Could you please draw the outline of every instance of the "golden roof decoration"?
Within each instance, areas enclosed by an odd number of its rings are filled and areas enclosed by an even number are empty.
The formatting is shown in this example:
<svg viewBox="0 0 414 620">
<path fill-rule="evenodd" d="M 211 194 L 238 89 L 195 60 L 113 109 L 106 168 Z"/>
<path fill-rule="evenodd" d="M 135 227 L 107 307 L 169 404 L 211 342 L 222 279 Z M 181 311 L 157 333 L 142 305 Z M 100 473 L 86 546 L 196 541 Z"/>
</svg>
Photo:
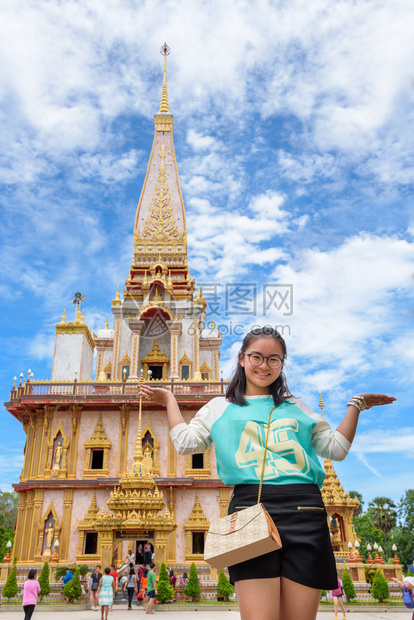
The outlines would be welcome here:
<svg viewBox="0 0 414 620">
<path fill-rule="evenodd" d="M 160 349 L 157 338 L 155 338 L 152 350 L 148 354 L 142 358 L 142 363 L 152 363 L 156 362 L 161 363 L 169 363 L 169 359 Z"/>
<path fill-rule="evenodd" d="M 190 517 L 184 525 L 184 529 L 193 531 L 199 529 L 208 530 L 210 524 L 205 515 L 202 507 L 200 502 L 198 492 L 196 495 L 195 502 Z"/>
<path fill-rule="evenodd" d="M 85 528 L 91 528 L 97 517 L 99 510 L 96 501 L 96 492 L 94 492 L 91 503 L 86 514 L 84 518 L 78 525 L 78 529 Z"/>
<path fill-rule="evenodd" d="M 321 491 L 322 497 L 325 505 L 336 506 L 348 506 L 357 509 L 359 503 L 356 498 L 351 498 L 348 492 L 344 492 L 343 488 L 339 481 L 331 460 L 325 459 L 324 464 L 326 475 Z"/>
<path fill-rule="evenodd" d="M 108 439 L 105 432 L 102 421 L 102 416 L 100 412 L 98 421 L 95 427 L 94 431 L 89 440 L 84 443 L 85 448 L 93 448 L 98 447 L 107 448 L 111 448 L 112 444 Z"/>
<path fill-rule="evenodd" d="M 159 171 L 158 179 L 152 199 L 152 203 L 150 206 L 150 213 L 147 218 L 144 228 L 141 233 L 135 230 L 134 237 L 134 245 L 148 241 L 156 243 L 168 243 L 174 242 L 180 244 L 184 243 L 186 239 L 185 231 L 181 232 L 177 228 L 171 202 L 171 198 L 166 180 L 165 165 L 164 161 L 166 154 L 164 145 L 162 145 L 160 153 L 161 163 Z"/>
</svg>

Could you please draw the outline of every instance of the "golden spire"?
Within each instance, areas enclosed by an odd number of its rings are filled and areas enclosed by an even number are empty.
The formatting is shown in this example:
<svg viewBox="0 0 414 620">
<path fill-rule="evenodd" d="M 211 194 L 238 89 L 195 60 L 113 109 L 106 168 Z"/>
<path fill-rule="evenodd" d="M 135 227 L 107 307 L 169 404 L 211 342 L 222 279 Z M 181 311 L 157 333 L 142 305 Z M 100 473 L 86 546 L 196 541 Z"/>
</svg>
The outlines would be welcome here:
<svg viewBox="0 0 414 620">
<path fill-rule="evenodd" d="M 170 49 L 165 42 L 160 51 L 163 56 L 164 54 L 164 68 L 163 83 L 161 99 L 159 113 L 169 113 L 169 106 L 167 90 L 167 71 L 166 58 L 170 53 Z"/>
<path fill-rule="evenodd" d="M 115 299 L 112 300 L 112 305 L 121 305 L 122 303 L 120 297 L 119 290 L 119 286 L 117 286 L 117 289 Z"/>
<path fill-rule="evenodd" d="M 138 462 L 142 461 L 143 457 L 142 442 L 142 430 L 141 426 L 142 414 L 142 396 L 140 393 L 139 400 L 139 412 L 138 429 L 137 433 L 136 444 L 134 454 L 134 462 Z M 139 383 L 144 383 L 143 370 L 142 368 L 140 373 Z"/>
<path fill-rule="evenodd" d="M 64 308 L 63 314 L 61 320 L 61 324 L 65 324 L 66 322 L 66 317 L 65 310 Z"/>
<path fill-rule="evenodd" d="M 320 398 L 319 402 L 319 406 L 321 410 L 321 414 L 323 417 L 323 413 L 324 403 L 322 399 L 321 391 L 319 391 Z"/>
<path fill-rule="evenodd" d="M 109 329 L 108 318 L 108 316 L 106 316 L 105 326 L 104 329 L 107 330 Z"/>
</svg>

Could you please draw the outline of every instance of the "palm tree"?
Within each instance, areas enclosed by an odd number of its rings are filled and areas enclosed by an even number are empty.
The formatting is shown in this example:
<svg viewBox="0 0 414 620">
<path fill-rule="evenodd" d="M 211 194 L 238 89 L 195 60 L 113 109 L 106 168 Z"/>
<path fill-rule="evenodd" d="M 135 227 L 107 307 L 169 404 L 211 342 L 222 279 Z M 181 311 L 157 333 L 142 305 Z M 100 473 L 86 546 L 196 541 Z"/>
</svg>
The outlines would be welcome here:
<svg viewBox="0 0 414 620">
<path fill-rule="evenodd" d="M 387 535 L 396 524 L 397 516 L 397 508 L 395 504 L 391 499 L 384 497 L 376 497 L 369 503 L 367 512 L 369 515 L 374 526 L 380 529 L 384 534 L 384 540 L 387 560 L 389 556 L 387 541 Z"/>
</svg>

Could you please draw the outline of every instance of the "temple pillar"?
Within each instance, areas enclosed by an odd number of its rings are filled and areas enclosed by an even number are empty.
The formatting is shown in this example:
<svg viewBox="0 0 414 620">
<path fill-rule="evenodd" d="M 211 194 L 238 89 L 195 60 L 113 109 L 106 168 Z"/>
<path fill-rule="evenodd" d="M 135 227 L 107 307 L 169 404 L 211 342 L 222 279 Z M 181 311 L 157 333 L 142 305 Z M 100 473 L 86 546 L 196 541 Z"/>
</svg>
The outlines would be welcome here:
<svg viewBox="0 0 414 620">
<path fill-rule="evenodd" d="M 76 478 L 76 472 L 77 458 L 79 435 L 80 419 L 81 415 L 82 407 L 74 404 L 72 406 L 72 430 L 71 435 L 69 441 L 69 451 L 67 467 L 67 478 L 73 479 Z M 61 470 L 65 470 L 66 466 L 65 461 L 64 463 L 64 456 L 62 459 Z"/>
<path fill-rule="evenodd" d="M 182 331 L 182 323 L 178 321 L 167 321 L 167 325 L 169 329 L 170 333 L 170 377 L 175 380 L 179 380 L 180 378 L 179 374 L 178 353 L 179 336 L 181 335 Z"/>
<path fill-rule="evenodd" d="M 61 537 L 59 549 L 59 556 L 62 561 L 68 561 L 68 552 L 70 532 L 71 518 L 73 502 L 73 489 L 68 489 L 64 491 L 64 496 L 63 513 L 61 523 Z"/>
<path fill-rule="evenodd" d="M 132 345 L 131 366 L 129 378 L 128 380 L 138 380 L 140 371 L 139 365 L 140 343 L 143 331 L 145 327 L 145 322 L 140 320 L 135 320 L 130 322 L 130 328 L 133 334 L 132 341 Z"/>
<path fill-rule="evenodd" d="M 155 563 L 159 568 L 162 562 L 167 563 L 167 553 L 168 533 L 163 531 L 155 531 L 154 537 L 155 557 Z"/>
<path fill-rule="evenodd" d="M 112 562 L 113 533 L 111 529 L 106 530 L 101 530 L 99 534 L 100 548 L 99 552 L 102 569 L 109 566 Z"/>
<path fill-rule="evenodd" d="M 129 416 L 130 406 L 125 404 L 120 405 L 120 409 L 121 413 L 120 418 L 119 441 L 118 468 L 118 476 L 122 475 L 126 472 L 127 460 L 128 437 L 129 425 Z"/>
<path fill-rule="evenodd" d="M 199 337 L 198 318 L 194 318 L 194 358 L 195 370 L 193 378 L 193 381 L 202 381 L 202 378 L 200 370 L 200 354 Z"/>
</svg>

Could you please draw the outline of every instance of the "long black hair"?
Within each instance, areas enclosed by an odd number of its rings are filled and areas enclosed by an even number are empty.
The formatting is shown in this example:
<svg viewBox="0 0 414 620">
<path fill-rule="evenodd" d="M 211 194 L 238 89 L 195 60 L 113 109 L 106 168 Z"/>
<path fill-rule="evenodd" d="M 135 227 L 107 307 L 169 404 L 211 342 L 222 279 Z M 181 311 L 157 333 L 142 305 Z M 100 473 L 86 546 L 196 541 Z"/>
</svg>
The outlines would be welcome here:
<svg viewBox="0 0 414 620">
<path fill-rule="evenodd" d="M 242 406 L 249 405 L 244 397 L 246 386 L 246 381 L 245 372 L 238 358 L 236 370 L 233 377 L 230 382 L 226 391 L 226 398 L 232 403 Z M 287 350 L 285 341 L 278 331 L 269 326 L 256 327 L 249 332 L 245 337 L 243 341 L 240 353 L 244 353 L 249 346 L 257 339 L 265 337 L 271 337 L 281 345 L 283 353 L 283 361 L 287 356 Z M 291 395 L 288 388 L 286 378 L 282 370 L 278 377 L 268 388 L 269 396 L 272 396 L 276 407 L 286 401 Z"/>
</svg>

